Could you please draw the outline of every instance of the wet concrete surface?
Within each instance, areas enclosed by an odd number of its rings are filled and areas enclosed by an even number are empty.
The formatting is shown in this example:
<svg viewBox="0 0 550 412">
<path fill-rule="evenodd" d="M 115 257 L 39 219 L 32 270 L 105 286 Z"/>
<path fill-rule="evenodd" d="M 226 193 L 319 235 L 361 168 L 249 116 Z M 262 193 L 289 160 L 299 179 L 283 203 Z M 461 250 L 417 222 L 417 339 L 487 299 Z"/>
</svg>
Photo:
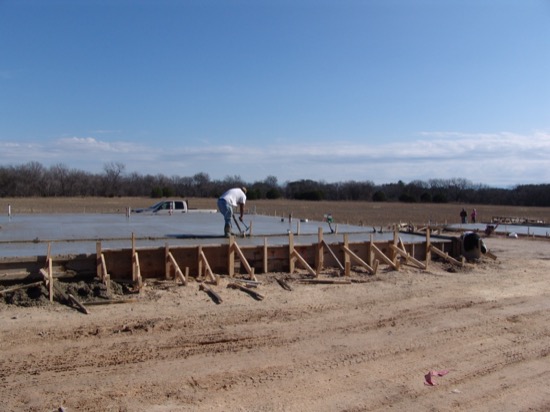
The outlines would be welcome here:
<svg viewBox="0 0 550 412">
<path fill-rule="evenodd" d="M 550 226 L 546 226 L 538 225 L 534 226 L 505 224 L 495 224 L 479 223 L 475 224 L 455 224 L 447 226 L 450 230 L 465 231 L 477 231 L 483 234 L 488 225 L 496 226 L 494 233 L 501 235 L 520 235 L 524 236 L 533 235 L 540 237 L 550 237 Z"/>
<path fill-rule="evenodd" d="M 131 248 L 132 234 L 136 240 L 136 247 L 156 247 L 186 245 L 206 245 L 225 244 L 229 241 L 223 237 L 224 219 L 219 213 L 193 212 L 192 213 L 168 215 L 153 215 L 133 214 L 129 216 L 113 214 L 36 214 L 5 216 L 0 219 L 0 257 L 33 256 L 45 256 L 50 244 L 52 255 L 89 254 L 96 253 L 96 241 L 101 241 L 103 249 Z M 343 241 L 343 234 L 348 233 L 350 242 L 368 241 L 372 235 L 374 241 L 393 239 L 393 233 L 374 233 L 374 228 L 315 221 L 283 220 L 279 217 L 256 215 L 246 215 L 244 221 L 250 228 L 252 236 L 238 237 L 238 243 L 243 246 L 263 244 L 265 238 L 270 245 L 288 244 L 288 232 L 293 232 L 295 244 L 311 244 L 317 242 L 318 227 L 322 227 L 324 239 L 331 244 Z M 426 240 L 420 236 L 401 234 L 404 243 L 420 242 Z M 238 235 L 238 228 L 233 223 L 233 231 Z M 239 222 L 244 231 L 246 226 Z"/>
</svg>

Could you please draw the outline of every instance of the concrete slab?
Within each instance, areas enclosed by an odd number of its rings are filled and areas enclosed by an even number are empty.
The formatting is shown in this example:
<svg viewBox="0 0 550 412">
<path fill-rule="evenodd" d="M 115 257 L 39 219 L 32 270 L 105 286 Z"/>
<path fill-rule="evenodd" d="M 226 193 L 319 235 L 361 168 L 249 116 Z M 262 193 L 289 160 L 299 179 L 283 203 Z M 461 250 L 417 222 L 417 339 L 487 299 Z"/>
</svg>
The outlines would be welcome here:
<svg viewBox="0 0 550 412">
<path fill-rule="evenodd" d="M 0 220 L 0 257 L 33 256 L 45 256 L 50 243 L 52 255 L 87 254 L 95 253 L 97 241 L 101 241 L 104 249 L 131 248 L 132 233 L 136 239 L 136 247 L 162 247 L 166 244 L 171 246 L 224 244 L 229 241 L 222 236 L 224 223 L 223 218 L 219 213 L 192 212 L 194 213 L 167 215 L 151 215 L 133 214 L 129 217 L 115 214 L 36 214 L 4 216 Z M 330 243 L 342 242 L 344 233 L 348 234 L 351 242 L 368 241 L 372 235 L 376 241 L 393 239 L 393 233 L 373 233 L 373 228 L 333 223 L 314 221 L 283 220 L 279 217 L 256 215 L 246 215 L 245 220 L 246 225 L 251 227 L 253 237 L 238 238 L 238 243 L 243 246 L 263 244 L 265 237 L 270 245 L 288 244 L 288 232 L 295 234 L 295 244 L 314 244 L 317 240 L 318 227 L 322 227 L 325 240 Z M 407 243 L 424 241 L 422 237 L 402 234 L 403 241 Z M 339 232 L 331 235 L 331 228 Z"/>
<path fill-rule="evenodd" d="M 550 237 L 550 226 L 534 225 L 533 226 L 521 225 L 499 224 L 496 228 L 495 233 L 508 235 L 514 233 L 518 235 L 533 235 L 541 237 Z M 483 234 L 488 224 L 484 223 L 482 224 L 455 224 L 447 226 L 450 230 L 465 231 L 478 231 Z M 496 224 L 492 224 L 490 225 L 496 226 Z"/>
</svg>

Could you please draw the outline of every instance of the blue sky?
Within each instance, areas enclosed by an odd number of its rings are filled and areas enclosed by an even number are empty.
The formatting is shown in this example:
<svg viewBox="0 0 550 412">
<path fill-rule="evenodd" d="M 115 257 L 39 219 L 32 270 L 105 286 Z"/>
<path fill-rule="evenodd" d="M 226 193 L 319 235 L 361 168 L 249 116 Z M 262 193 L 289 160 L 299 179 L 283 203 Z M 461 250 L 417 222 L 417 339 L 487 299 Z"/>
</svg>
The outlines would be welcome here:
<svg viewBox="0 0 550 412">
<path fill-rule="evenodd" d="M 56 164 L 100 174 L 107 163 L 124 163 L 126 173 L 183 176 L 206 173 L 214 180 L 237 175 L 249 183 L 275 175 L 280 183 L 303 179 L 331 182 L 368 180 L 378 183 L 419 180 L 461 178 L 490 186 L 509 187 L 519 184 L 550 183 L 550 0 L 188 0 L 0 0 L 0 165 L 5 166 L 37 161 L 47 167 Z"/>
</svg>

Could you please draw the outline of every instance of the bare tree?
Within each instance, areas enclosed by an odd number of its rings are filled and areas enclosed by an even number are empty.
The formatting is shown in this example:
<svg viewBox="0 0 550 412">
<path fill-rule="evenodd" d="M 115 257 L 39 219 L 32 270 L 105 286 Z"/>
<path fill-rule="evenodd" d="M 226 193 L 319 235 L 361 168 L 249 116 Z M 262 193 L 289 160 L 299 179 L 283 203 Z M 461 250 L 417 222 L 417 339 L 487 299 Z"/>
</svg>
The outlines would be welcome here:
<svg viewBox="0 0 550 412">
<path fill-rule="evenodd" d="M 119 191 L 120 189 L 121 177 L 125 169 L 125 164 L 118 162 L 109 162 L 104 165 L 104 182 L 103 188 L 105 196 L 113 196 L 120 195 Z"/>
</svg>

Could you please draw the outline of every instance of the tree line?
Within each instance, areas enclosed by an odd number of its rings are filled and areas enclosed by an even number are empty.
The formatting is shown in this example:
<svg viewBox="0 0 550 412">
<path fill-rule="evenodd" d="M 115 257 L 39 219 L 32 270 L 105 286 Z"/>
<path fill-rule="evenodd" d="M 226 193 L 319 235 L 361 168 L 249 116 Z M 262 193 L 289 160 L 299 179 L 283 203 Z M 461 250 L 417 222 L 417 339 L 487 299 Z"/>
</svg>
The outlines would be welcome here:
<svg viewBox="0 0 550 412">
<path fill-rule="evenodd" d="M 105 163 L 102 173 L 96 174 L 69 168 L 62 163 L 47 167 L 35 161 L 15 166 L 0 166 L 0 197 L 149 197 L 153 198 L 172 197 L 193 197 L 216 198 L 229 188 L 239 186 L 246 186 L 248 190 L 247 197 L 252 200 L 284 198 L 317 201 L 321 200 L 344 201 L 371 201 L 376 202 L 395 201 L 411 203 L 453 203 L 523 206 L 550 206 L 550 184 L 537 184 L 519 185 L 512 188 L 494 188 L 480 184 L 475 184 L 464 178 L 417 180 L 407 183 L 402 181 L 378 185 L 368 180 L 330 183 L 306 179 L 280 184 L 275 176 L 268 176 L 263 180 L 252 182 L 246 182 L 239 176 L 228 176 L 221 180 L 212 180 L 208 174 L 203 172 L 190 176 L 141 175 L 135 172 L 126 174 L 124 164 L 115 162 Z"/>
</svg>

